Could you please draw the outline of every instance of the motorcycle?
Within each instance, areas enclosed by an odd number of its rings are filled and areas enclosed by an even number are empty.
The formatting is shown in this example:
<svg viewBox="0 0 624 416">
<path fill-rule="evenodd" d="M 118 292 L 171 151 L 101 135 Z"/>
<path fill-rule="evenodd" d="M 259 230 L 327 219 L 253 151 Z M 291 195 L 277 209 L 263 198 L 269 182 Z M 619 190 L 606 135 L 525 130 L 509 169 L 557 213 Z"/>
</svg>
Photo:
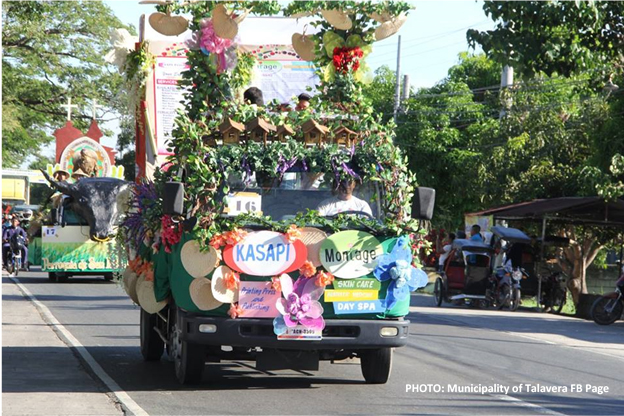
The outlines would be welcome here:
<svg viewBox="0 0 624 416">
<path fill-rule="evenodd" d="M 591 309 L 591 316 L 596 323 L 600 325 L 609 325 L 621 318 L 624 310 L 624 266 L 622 273 L 616 283 L 616 291 L 604 295 L 595 301 Z"/>
<path fill-rule="evenodd" d="M 498 268 L 492 280 L 492 286 L 489 291 L 490 293 L 485 296 L 494 300 L 499 310 L 508 307 L 510 311 L 516 311 L 521 303 L 521 280 L 528 278 L 528 274 L 523 268 L 512 268 L 510 264 L 500 268 Z"/>
<path fill-rule="evenodd" d="M 560 272 L 552 272 L 543 282 L 544 289 L 542 292 L 541 300 L 544 310 L 553 312 L 557 314 L 560 314 L 567 299 L 567 295 L 566 278 L 564 274 Z"/>
<path fill-rule="evenodd" d="M 9 243 L 10 249 L 8 250 L 7 269 L 10 275 L 18 276 L 19 271 L 23 268 L 23 263 L 22 254 L 26 245 L 26 242 L 23 236 L 16 234 L 10 239 Z"/>
</svg>

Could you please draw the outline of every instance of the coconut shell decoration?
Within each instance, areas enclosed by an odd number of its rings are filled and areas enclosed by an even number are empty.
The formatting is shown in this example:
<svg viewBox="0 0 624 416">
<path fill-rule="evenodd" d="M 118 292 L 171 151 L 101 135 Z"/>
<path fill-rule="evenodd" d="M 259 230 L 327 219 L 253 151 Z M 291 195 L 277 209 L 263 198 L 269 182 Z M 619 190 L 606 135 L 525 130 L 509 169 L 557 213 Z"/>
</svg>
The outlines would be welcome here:
<svg viewBox="0 0 624 416">
<path fill-rule="evenodd" d="M 206 311 L 215 309 L 221 306 L 223 304 L 214 298 L 210 279 L 202 278 L 192 280 L 189 287 L 190 297 L 194 304 L 201 310 Z"/>
<path fill-rule="evenodd" d="M 307 260 L 311 262 L 315 267 L 319 267 L 322 265 L 320 259 L 320 250 L 322 242 L 327 238 L 327 234 L 321 230 L 313 227 L 304 227 L 300 228 L 301 234 L 300 240 L 304 243 L 307 249 Z"/>
<path fill-rule="evenodd" d="M 188 27 L 188 20 L 181 16 L 172 16 L 169 14 L 159 12 L 155 12 L 149 16 L 149 22 L 153 29 L 166 36 L 176 36 L 185 32 Z"/>
<path fill-rule="evenodd" d="M 384 22 L 379 26 L 375 30 L 375 39 L 378 41 L 382 40 L 391 36 L 398 32 L 398 31 L 405 22 L 407 17 L 403 12 L 397 16 L 392 17 L 391 19 Z"/>
<path fill-rule="evenodd" d="M 211 286 L 213 295 L 217 301 L 224 303 L 232 303 L 238 301 L 239 293 L 238 289 L 228 289 L 225 277 L 228 273 L 232 273 L 232 269 L 226 266 L 219 266 L 214 272 L 212 276 L 211 282 Z"/>
<path fill-rule="evenodd" d="M 315 60 L 315 55 L 314 51 L 315 47 L 315 43 L 312 41 L 311 37 L 304 34 L 294 33 L 292 36 L 292 44 L 295 51 L 304 61 L 310 61 L 310 62 Z"/>
<path fill-rule="evenodd" d="M 211 273 L 217 266 L 220 260 L 218 252 L 214 248 L 210 246 L 207 251 L 202 252 L 198 241 L 194 240 L 190 240 L 183 245 L 180 254 L 181 262 L 186 272 L 194 278 L 199 278 L 204 277 Z"/>
<path fill-rule="evenodd" d="M 135 304 L 139 304 L 137 293 L 137 285 L 138 277 L 134 271 L 128 266 L 124 271 L 122 275 L 122 279 L 123 285 L 125 291 Z"/>
<path fill-rule="evenodd" d="M 331 25 L 335 28 L 341 30 L 347 30 L 351 29 L 353 25 L 352 21 L 346 13 L 340 10 L 334 9 L 329 10 L 322 10 L 321 13 L 324 19 Z"/>
<path fill-rule="evenodd" d="M 162 310 L 167 304 L 166 300 L 158 302 L 156 299 L 154 291 L 154 282 L 145 280 L 145 275 L 143 274 L 138 278 L 136 288 L 138 302 L 142 309 L 143 309 L 150 314 L 156 313 Z"/>
</svg>

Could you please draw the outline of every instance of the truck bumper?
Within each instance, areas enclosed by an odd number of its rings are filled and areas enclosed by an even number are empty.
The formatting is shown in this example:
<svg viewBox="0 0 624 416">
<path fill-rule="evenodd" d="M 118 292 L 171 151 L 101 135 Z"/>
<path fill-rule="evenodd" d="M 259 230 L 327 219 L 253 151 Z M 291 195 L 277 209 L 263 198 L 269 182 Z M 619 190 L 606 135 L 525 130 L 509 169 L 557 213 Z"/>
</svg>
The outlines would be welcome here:
<svg viewBox="0 0 624 416">
<path fill-rule="evenodd" d="M 184 311 L 179 309 L 182 331 L 181 338 L 191 343 L 206 345 L 227 345 L 235 347 L 257 347 L 283 349 L 310 350 L 371 349 L 376 348 L 399 347 L 406 345 L 409 329 L 409 321 L 404 319 L 396 320 L 354 320 L 346 319 L 326 320 L 322 340 L 316 341 L 278 340 L 273 330 L 273 319 L 234 319 L 219 317 L 210 317 Z M 381 336 L 381 328 L 396 328 L 396 336 Z M 214 333 L 208 333 L 200 331 L 200 325 L 213 325 Z M 390 329 L 385 332 L 395 332 Z"/>
</svg>

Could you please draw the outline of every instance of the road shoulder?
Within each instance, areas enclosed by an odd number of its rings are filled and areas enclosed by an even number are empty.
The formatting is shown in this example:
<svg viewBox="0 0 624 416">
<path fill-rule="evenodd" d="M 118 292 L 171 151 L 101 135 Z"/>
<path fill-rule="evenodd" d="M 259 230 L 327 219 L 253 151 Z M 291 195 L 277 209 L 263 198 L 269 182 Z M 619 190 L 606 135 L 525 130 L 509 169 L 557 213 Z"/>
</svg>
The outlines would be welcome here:
<svg viewBox="0 0 624 416">
<path fill-rule="evenodd" d="M 124 414 L 106 393 L 101 383 L 92 378 L 69 347 L 58 337 L 50 325 L 46 323 L 32 302 L 28 300 L 11 280 L 3 276 L 2 289 L 3 298 L 2 319 L 3 324 L 2 337 L 3 348 L 2 385 L 2 415 L 119 415 Z"/>
</svg>

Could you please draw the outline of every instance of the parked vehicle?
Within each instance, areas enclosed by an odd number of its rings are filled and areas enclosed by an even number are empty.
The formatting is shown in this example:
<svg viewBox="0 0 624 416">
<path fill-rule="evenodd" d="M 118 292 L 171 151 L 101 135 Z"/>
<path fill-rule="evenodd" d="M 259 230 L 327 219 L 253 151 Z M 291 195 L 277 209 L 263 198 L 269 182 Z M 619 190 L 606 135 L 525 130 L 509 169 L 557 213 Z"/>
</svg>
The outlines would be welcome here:
<svg viewBox="0 0 624 416">
<path fill-rule="evenodd" d="M 434 292 L 436 305 L 441 306 L 443 302 L 465 302 L 485 307 L 490 306 L 496 302 L 493 298 L 491 261 L 494 251 L 492 247 L 484 243 L 465 239 L 455 239 L 443 270 L 434 285 Z"/>
<path fill-rule="evenodd" d="M 26 245 L 26 241 L 22 235 L 14 234 L 9 242 L 9 246 L 7 262 L 7 270 L 11 276 L 12 275 L 17 276 L 22 268 L 25 261 L 22 257 L 23 250 Z"/>
<path fill-rule="evenodd" d="M 516 311 L 521 303 L 522 292 L 521 291 L 521 281 L 528 276 L 526 270 L 519 268 L 513 268 L 510 263 L 505 266 L 498 268 L 494 274 L 495 278 L 491 279 L 493 284 L 489 292 L 486 292 L 486 298 L 494 301 L 499 310 L 508 307 L 510 311 Z"/>
<path fill-rule="evenodd" d="M 558 314 L 560 314 L 567 300 L 567 294 L 566 277 L 563 272 L 555 270 L 551 270 L 549 274 L 545 278 L 541 276 L 542 280 L 542 290 L 541 303 L 544 310 Z M 553 261 L 546 261 L 546 264 L 553 264 L 556 259 Z"/>
<path fill-rule="evenodd" d="M 499 309 L 506 307 L 513 311 L 517 310 L 521 302 L 522 292 L 521 283 L 529 277 L 528 272 L 522 267 L 525 254 L 531 246 L 532 239 L 519 229 L 500 226 L 493 226 L 491 230 L 495 238 L 494 245 L 500 248 L 499 255 L 503 253 L 503 265 L 499 268 L 495 274 L 498 278 L 496 290 L 497 292 L 494 297 L 497 301 L 497 305 Z"/>
<path fill-rule="evenodd" d="M 624 310 L 624 268 L 623 266 L 622 274 L 616 282 L 616 287 L 615 291 L 604 295 L 595 301 L 590 312 L 593 319 L 598 325 L 609 325 L 621 318 Z"/>
</svg>

